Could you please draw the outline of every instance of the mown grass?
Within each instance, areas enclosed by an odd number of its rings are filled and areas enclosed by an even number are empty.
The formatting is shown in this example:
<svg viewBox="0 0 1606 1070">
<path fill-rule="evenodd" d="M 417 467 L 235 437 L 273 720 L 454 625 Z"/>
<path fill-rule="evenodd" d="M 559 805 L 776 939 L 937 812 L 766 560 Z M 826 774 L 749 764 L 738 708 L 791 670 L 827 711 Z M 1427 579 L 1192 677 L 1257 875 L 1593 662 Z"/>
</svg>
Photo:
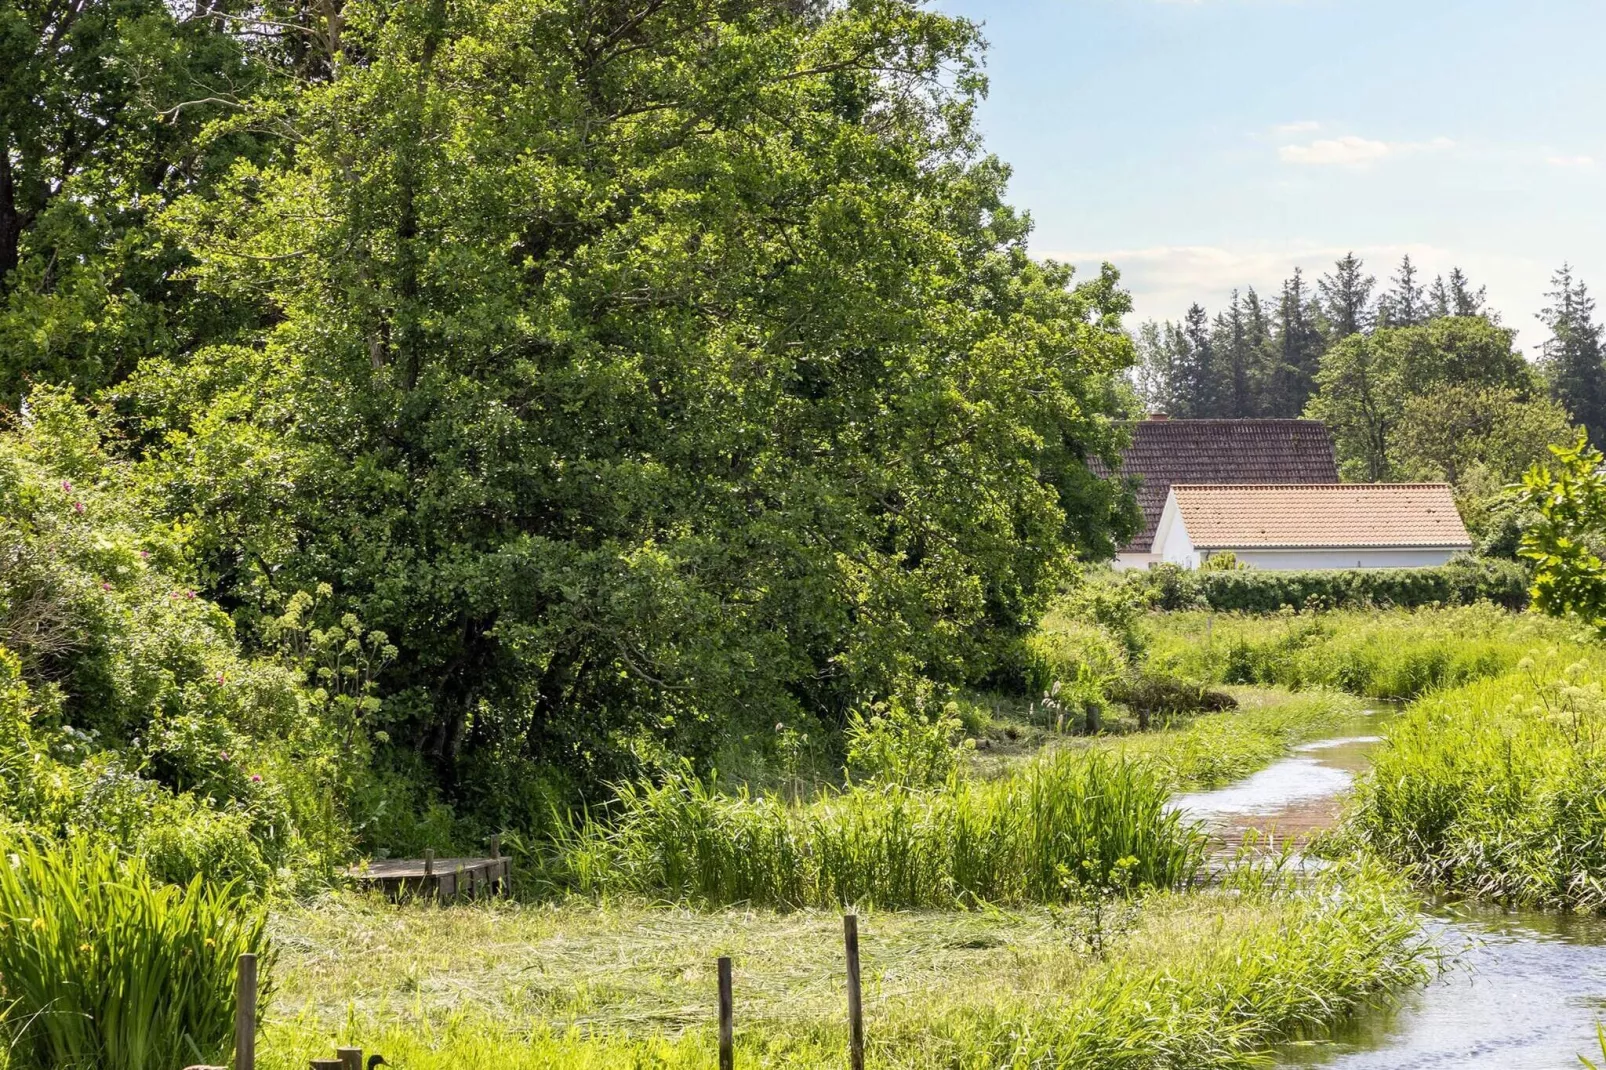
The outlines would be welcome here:
<svg viewBox="0 0 1606 1070">
<path fill-rule="evenodd" d="M 1167 889 L 1189 883 L 1204 858 L 1204 835 L 1165 807 L 1170 788 L 1148 765 L 1095 751 L 1053 751 L 995 780 L 974 780 L 958 775 L 930 790 L 895 785 L 855 786 L 797 804 L 778 794 L 722 793 L 716 786 L 688 774 L 657 785 L 625 785 L 608 813 L 581 819 L 552 846 L 539 879 L 551 890 L 593 895 L 626 893 L 708 905 L 739 903 L 791 907 L 873 904 L 885 907 L 949 907 L 1063 900 L 1076 880 L 1104 881 L 1117 868 L 1131 884 Z"/>
<path fill-rule="evenodd" d="M 846 1064 L 840 917 L 836 912 L 700 911 L 620 901 L 444 910 L 342 899 L 280 916 L 275 927 L 285 969 L 276 1013 L 264 1034 L 261 1066 L 287 1070 L 347 1039 L 414 1070 L 469 1066 L 574 1068 L 612 1066 L 713 1067 L 714 1063 L 714 962 L 723 953 L 735 959 L 738 1063 L 747 1066 L 814 1067 Z M 1418 941 L 1409 899 L 1377 874 L 1301 890 L 1286 885 L 1147 896 L 1096 955 L 1066 913 L 1039 907 L 961 912 L 870 911 L 860 919 L 871 1062 L 876 1067 L 1249 1067 L 1267 1045 L 1425 977 L 1431 955 Z"/>
</svg>

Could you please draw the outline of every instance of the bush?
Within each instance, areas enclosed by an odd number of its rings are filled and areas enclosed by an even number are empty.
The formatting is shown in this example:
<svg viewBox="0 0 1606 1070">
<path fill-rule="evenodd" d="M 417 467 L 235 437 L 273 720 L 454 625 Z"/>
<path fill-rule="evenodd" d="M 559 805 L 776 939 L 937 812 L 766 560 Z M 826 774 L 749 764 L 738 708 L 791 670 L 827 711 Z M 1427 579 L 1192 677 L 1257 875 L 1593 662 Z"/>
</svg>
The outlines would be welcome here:
<svg viewBox="0 0 1606 1070">
<path fill-rule="evenodd" d="M 266 955 L 266 911 L 237 899 L 231 885 L 204 884 L 198 876 L 184 888 L 161 884 L 142 862 L 80 837 L 60 846 L 42 846 L 30 838 L 14 839 L 3 848 L 12 862 L 0 865 L 0 990 L 5 1004 L 0 1029 L 9 1047 L 9 1070 L 168 1070 L 194 1063 L 225 1064 L 232 1042 L 237 957 L 244 952 Z"/>
<path fill-rule="evenodd" d="M 1527 607 L 1529 574 L 1516 562 L 1460 556 L 1442 567 L 1408 569 L 1362 569 L 1321 571 L 1205 570 L 1189 572 L 1171 564 L 1145 571 L 1125 573 L 1121 582 L 1140 592 L 1154 608 L 1170 611 L 1201 608 L 1232 612 L 1269 613 L 1280 609 L 1411 608 L 1433 605 L 1469 605 L 1482 600 L 1513 610 Z"/>
<path fill-rule="evenodd" d="M 945 781 L 956 768 L 962 731 L 956 702 L 941 704 L 927 688 L 909 700 L 897 694 L 884 703 L 874 704 L 867 717 L 862 711 L 853 713 L 846 734 L 848 773 L 871 781 L 923 788 Z"/>
</svg>

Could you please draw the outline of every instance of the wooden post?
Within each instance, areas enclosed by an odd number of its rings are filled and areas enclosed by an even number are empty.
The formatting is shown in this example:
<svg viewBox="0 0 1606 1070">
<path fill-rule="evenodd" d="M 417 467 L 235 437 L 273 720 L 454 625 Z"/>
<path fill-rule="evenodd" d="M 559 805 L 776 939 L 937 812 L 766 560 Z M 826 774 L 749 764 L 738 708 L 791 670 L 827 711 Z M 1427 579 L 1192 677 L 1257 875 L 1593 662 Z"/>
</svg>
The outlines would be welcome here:
<svg viewBox="0 0 1606 1070">
<path fill-rule="evenodd" d="M 363 1070 L 362 1061 L 363 1053 L 361 1048 L 336 1048 L 336 1054 L 343 1070 Z"/>
<path fill-rule="evenodd" d="M 493 834 L 490 838 L 490 844 L 491 858 L 494 860 L 500 860 L 501 856 L 501 838 L 499 834 Z"/>
<path fill-rule="evenodd" d="M 434 871 L 435 853 L 433 849 L 426 849 L 424 853 L 424 872 L 426 879 L 434 876 Z"/>
<path fill-rule="evenodd" d="M 257 957 L 252 952 L 238 956 L 237 965 L 236 1016 L 235 1025 L 235 1070 L 255 1070 L 255 1038 L 258 994 Z"/>
<path fill-rule="evenodd" d="M 424 896 L 438 898 L 438 884 L 435 879 L 435 853 L 433 849 L 425 849 L 424 854 L 424 876 L 421 883 L 420 893 Z"/>
<path fill-rule="evenodd" d="M 728 957 L 719 957 L 718 962 L 719 1065 L 720 1070 L 734 1070 L 733 1035 L 732 960 Z"/>
<path fill-rule="evenodd" d="M 316 1059 L 310 1060 L 309 1064 L 310 1070 L 344 1070 L 345 1065 L 341 1059 Z"/>
<path fill-rule="evenodd" d="M 844 932 L 847 968 L 848 1004 L 850 1031 L 850 1070 L 864 1070 L 864 1051 L 858 935 L 856 914 L 844 915 Z"/>
</svg>

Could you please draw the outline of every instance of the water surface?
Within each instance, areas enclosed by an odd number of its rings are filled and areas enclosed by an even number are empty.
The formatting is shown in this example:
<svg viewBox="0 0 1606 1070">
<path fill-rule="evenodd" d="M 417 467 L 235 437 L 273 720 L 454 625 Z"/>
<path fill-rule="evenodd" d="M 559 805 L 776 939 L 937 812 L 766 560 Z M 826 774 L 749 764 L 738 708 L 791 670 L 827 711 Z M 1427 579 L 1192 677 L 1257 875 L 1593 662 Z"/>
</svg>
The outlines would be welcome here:
<svg viewBox="0 0 1606 1070">
<path fill-rule="evenodd" d="M 1317 1038 L 1281 1047 L 1274 1065 L 1342 1070 L 1556 1070 L 1580 1068 L 1579 1054 L 1600 1058 L 1595 1023 L 1606 1018 L 1606 919 L 1468 905 L 1432 904 L 1424 907 L 1424 926 L 1456 962 L 1439 979 L 1387 1006 L 1367 1010 Z M 1179 796 L 1172 804 L 1205 821 L 1226 845 L 1238 844 L 1250 830 L 1301 839 L 1336 822 L 1344 794 L 1357 774 L 1364 771 L 1395 708 L 1377 703 L 1372 710 L 1247 779 L 1218 790 Z"/>
</svg>

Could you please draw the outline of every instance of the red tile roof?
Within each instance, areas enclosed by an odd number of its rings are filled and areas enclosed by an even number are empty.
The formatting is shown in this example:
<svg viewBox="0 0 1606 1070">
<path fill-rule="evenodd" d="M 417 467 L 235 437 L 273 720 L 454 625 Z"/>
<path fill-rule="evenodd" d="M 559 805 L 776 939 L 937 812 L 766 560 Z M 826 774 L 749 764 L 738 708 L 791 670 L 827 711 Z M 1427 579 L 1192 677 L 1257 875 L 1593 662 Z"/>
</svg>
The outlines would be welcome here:
<svg viewBox="0 0 1606 1070">
<path fill-rule="evenodd" d="M 1201 420 L 1150 420 L 1128 422 L 1132 442 L 1122 455 L 1121 475 L 1138 477 L 1137 497 L 1144 525 L 1122 553 L 1148 553 L 1170 486 L 1175 483 L 1202 484 L 1329 484 L 1339 482 L 1332 441 L 1325 424 L 1319 421 L 1278 419 Z M 1097 475 L 1111 474 L 1095 461 L 1092 466 Z"/>
<path fill-rule="evenodd" d="M 1170 488 L 1195 549 L 1414 547 L 1469 549 L 1472 544 L 1454 502 L 1451 489 L 1447 484 L 1212 485 L 1173 484 Z"/>
</svg>

